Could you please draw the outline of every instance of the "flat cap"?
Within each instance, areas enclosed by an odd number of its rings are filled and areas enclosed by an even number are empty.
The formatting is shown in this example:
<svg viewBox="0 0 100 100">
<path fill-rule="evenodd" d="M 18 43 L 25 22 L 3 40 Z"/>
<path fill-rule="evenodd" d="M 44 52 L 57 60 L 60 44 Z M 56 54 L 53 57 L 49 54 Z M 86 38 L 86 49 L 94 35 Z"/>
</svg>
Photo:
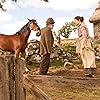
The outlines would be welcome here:
<svg viewBox="0 0 100 100">
<path fill-rule="evenodd" d="M 48 18 L 46 22 L 46 24 L 54 24 L 55 23 L 53 19 L 54 18 Z"/>
</svg>

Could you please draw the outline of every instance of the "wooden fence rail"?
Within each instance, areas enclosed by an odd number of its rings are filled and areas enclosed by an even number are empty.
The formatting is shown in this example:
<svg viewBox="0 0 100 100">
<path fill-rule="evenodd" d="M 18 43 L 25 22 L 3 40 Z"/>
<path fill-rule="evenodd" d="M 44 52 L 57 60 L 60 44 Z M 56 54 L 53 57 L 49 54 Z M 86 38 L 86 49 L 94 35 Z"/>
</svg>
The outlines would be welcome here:
<svg viewBox="0 0 100 100">
<path fill-rule="evenodd" d="M 33 81 L 28 78 L 27 75 L 23 75 L 23 74 L 25 71 L 26 64 L 25 61 L 22 60 L 18 58 L 19 59 L 14 59 L 16 58 L 12 55 L 8 56 L 2 55 L 4 56 L 0 56 L 0 100 L 26 100 L 26 91 L 29 91 L 34 98 L 35 95 L 35 99 L 38 100 L 52 100 L 51 98 L 47 96 L 44 92 L 35 85 Z"/>
<path fill-rule="evenodd" d="M 30 77 L 27 76 L 29 75 L 25 75 L 24 78 L 24 83 L 23 81 L 24 85 L 24 88 L 30 92 L 34 97 L 35 95 L 35 99 L 38 100 L 53 100 L 51 98 L 46 95 L 43 91 L 36 86 Z"/>
</svg>

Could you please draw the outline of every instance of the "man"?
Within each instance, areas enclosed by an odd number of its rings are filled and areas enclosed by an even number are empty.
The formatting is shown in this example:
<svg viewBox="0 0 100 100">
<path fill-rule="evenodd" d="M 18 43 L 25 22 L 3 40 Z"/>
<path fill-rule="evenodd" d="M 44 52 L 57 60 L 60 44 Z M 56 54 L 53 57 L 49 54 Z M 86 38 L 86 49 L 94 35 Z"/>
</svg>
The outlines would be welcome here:
<svg viewBox="0 0 100 100">
<path fill-rule="evenodd" d="M 39 74 L 42 75 L 47 75 L 48 69 L 49 69 L 50 57 L 50 53 L 51 53 L 54 41 L 53 34 L 52 35 L 52 30 L 54 26 L 54 22 L 55 23 L 53 19 L 54 18 L 48 18 L 46 22 L 46 28 L 45 26 L 42 30 L 41 28 L 41 32 L 40 47 L 40 53 L 42 57 L 40 64 L 40 69 Z"/>
</svg>

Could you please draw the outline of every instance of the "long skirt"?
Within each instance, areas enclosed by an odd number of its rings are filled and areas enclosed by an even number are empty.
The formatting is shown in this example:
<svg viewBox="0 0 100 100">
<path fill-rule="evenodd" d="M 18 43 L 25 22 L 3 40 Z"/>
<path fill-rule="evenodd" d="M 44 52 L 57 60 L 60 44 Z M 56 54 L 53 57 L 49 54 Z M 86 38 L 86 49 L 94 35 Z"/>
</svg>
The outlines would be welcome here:
<svg viewBox="0 0 100 100">
<path fill-rule="evenodd" d="M 81 46 L 81 44 L 83 40 L 82 38 L 79 38 L 79 42 L 78 40 L 76 48 L 76 53 L 80 53 L 80 50 L 82 50 L 81 58 L 85 69 L 85 73 L 88 74 L 88 73 L 91 74 L 95 74 L 96 65 L 95 62 L 95 53 L 93 48 L 92 45 L 90 38 L 87 38 L 85 41 L 83 46 Z M 81 47 L 82 47 L 82 48 L 81 49 Z"/>
</svg>

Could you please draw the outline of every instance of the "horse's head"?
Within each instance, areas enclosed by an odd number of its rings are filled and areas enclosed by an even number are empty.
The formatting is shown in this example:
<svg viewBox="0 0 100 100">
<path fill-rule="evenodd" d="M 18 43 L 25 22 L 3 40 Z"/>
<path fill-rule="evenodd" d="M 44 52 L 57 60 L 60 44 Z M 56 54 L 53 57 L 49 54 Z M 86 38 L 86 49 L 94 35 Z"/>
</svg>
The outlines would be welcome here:
<svg viewBox="0 0 100 100">
<path fill-rule="evenodd" d="M 29 21 L 29 26 L 30 30 L 34 30 L 35 31 L 40 32 L 40 28 L 37 23 L 36 20 L 32 19 L 31 20 L 27 18 Z"/>
</svg>

